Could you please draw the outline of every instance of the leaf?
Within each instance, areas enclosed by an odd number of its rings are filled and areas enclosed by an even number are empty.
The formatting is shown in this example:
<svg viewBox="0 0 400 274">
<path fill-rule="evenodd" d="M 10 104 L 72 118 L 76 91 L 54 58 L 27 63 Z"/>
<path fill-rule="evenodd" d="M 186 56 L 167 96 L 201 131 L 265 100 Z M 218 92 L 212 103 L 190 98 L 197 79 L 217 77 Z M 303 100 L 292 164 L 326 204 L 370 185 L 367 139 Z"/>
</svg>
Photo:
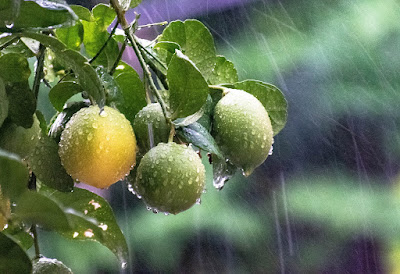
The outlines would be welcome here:
<svg viewBox="0 0 400 274">
<path fill-rule="evenodd" d="M 8 115 L 9 103 L 4 85 L 2 78 L 0 78 L 0 129 L 3 124 L 4 120 L 6 119 Z"/>
<path fill-rule="evenodd" d="M 131 3 L 131 0 L 118 0 L 119 5 L 120 7 L 123 11 L 127 11 L 130 7 Z"/>
<path fill-rule="evenodd" d="M 4 55 L 0 57 L 0 76 L 7 82 L 22 82 L 28 80 L 31 73 L 27 59 L 21 54 L 14 53 L 10 53 Z"/>
<path fill-rule="evenodd" d="M 45 135 L 42 135 L 39 140 L 39 141 L 31 155 L 28 157 L 28 161 L 29 165 L 36 176 L 41 182 L 53 188 L 58 190 L 67 192 L 72 191 L 74 184 L 73 179 L 67 173 L 61 163 L 61 160 L 58 153 L 58 145 L 54 139 Z"/>
<path fill-rule="evenodd" d="M 9 27 L 12 24 L 19 13 L 22 0 L 2 0 L 1 4 L 0 5 L 0 25 L 4 27 L 4 25 Z"/>
<path fill-rule="evenodd" d="M 134 8 L 138 6 L 142 1 L 143 0 L 131 0 L 130 7 L 130 8 Z"/>
<path fill-rule="evenodd" d="M 101 108 L 105 104 L 105 95 L 99 79 L 93 67 L 91 67 L 86 58 L 82 55 L 79 52 L 67 49 L 63 43 L 52 37 L 46 35 L 35 33 L 24 32 L 20 36 L 32 38 L 39 41 L 46 46 L 50 47 L 54 52 L 59 59 L 61 63 L 68 68 L 72 69 L 76 75 L 79 83 L 82 87 L 96 102 Z"/>
<path fill-rule="evenodd" d="M 162 42 L 158 42 L 153 48 L 157 53 L 158 57 L 167 65 L 168 65 L 170 61 L 176 50 L 182 50 L 178 43 L 166 41 L 160 41 Z"/>
<path fill-rule="evenodd" d="M 210 32 L 200 21 L 191 19 L 183 22 L 181 21 L 173 21 L 165 28 L 159 40 L 160 41 L 167 41 L 174 42 L 180 45 L 183 53 L 189 57 L 197 67 L 203 75 L 205 79 L 208 79 L 211 74 L 216 62 L 216 53 L 213 38 Z"/>
<path fill-rule="evenodd" d="M 26 128 L 30 128 L 33 123 L 33 115 L 36 109 L 36 99 L 33 93 L 29 87 L 28 81 L 27 80 L 23 82 L 18 82 L 12 83 L 6 86 L 6 90 L 8 98 L 9 104 L 9 109 L 8 114 L 11 121 L 20 126 Z"/>
<path fill-rule="evenodd" d="M 12 21 L 13 25 L 11 29 L 15 32 L 20 31 L 26 29 L 42 29 L 55 28 L 67 25 L 71 25 L 78 19 L 74 12 L 70 9 L 68 5 L 57 3 L 53 1 L 42 0 L 40 1 L 22 1 L 19 10 L 18 16 Z M 6 32 L 10 30 L 3 21 L 0 27 L 0 31 Z"/>
<path fill-rule="evenodd" d="M 35 114 L 39 122 L 39 126 L 41 130 L 41 134 L 46 135 L 47 135 L 47 123 L 44 116 L 42 112 L 38 110 L 36 110 Z"/>
<path fill-rule="evenodd" d="M 238 82 L 238 76 L 236 68 L 235 68 L 233 63 L 228 60 L 223 56 L 217 56 L 215 66 L 208 80 L 212 84 L 217 85 L 215 84 L 233 83 Z"/>
<path fill-rule="evenodd" d="M 171 122 L 177 127 L 182 127 L 187 126 L 194 123 L 200 119 L 204 114 L 205 112 L 205 108 L 206 104 L 204 104 L 202 108 L 200 110 L 193 114 L 184 118 L 179 118 Z"/>
<path fill-rule="evenodd" d="M 206 128 L 196 122 L 192 124 L 178 129 L 178 134 L 184 137 L 187 141 L 200 148 L 210 153 L 214 154 L 220 158 L 224 158 L 219 148 L 214 139 Z"/>
<path fill-rule="evenodd" d="M 55 31 L 57 38 L 64 43 L 67 47 L 67 48 L 79 51 L 80 50 L 80 46 L 83 41 L 83 25 L 79 22 L 78 21 L 75 25 L 65 28 L 60 28 Z"/>
<path fill-rule="evenodd" d="M 46 229 L 54 230 L 59 231 L 65 231 L 71 228 L 66 214 L 61 207 L 59 203 L 52 199 L 46 196 L 35 191 L 30 191 L 26 190 L 20 197 L 15 207 L 15 211 L 16 216 L 24 221 L 24 222 L 36 224 Z"/>
<path fill-rule="evenodd" d="M 17 155 L 9 153 L 1 148 L 0 151 L 0 184 L 2 193 L 6 196 L 10 198 L 11 201 L 16 201 L 19 196 L 27 189 L 29 177 L 29 172 L 26 166 Z"/>
<path fill-rule="evenodd" d="M 68 99 L 72 97 L 74 95 L 83 91 L 81 86 L 75 82 L 71 81 L 67 81 L 65 82 L 60 82 L 51 89 L 49 93 L 49 97 L 50 101 L 55 109 L 58 111 L 62 111 L 64 106 Z"/>
<path fill-rule="evenodd" d="M 79 110 L 84 107 L 88 107 L 90 103 L 84 102 L 72 102 L 67 104 L 67 105 L 63 110 L 63 111 L 59 113 L 51 124 L 48 135 L 53 138 L 57 143 L 59 142 L 62 131 L 64 130 L 66 125 L 72 116 Z"/>
<path fill-rule="evenodd" d="M 56 199 L 59 201 L 66 207 L 71 208 L 83 214 L 88 217 L 93 218 L 99 223 L 98 226 L 103 232 L 103 239 L 99 239 L 97 234 L 89 231 L 87 233 L 87 229 L 84 225 L 78 230 L 74 230 L 71 234 L 63 233 L 62 235 L 71 239 L 84 240 L 93 240 L 99 242 L 111 250 L 117 257 L 122 264 L 127 262 L 129 254 L 126 240 L 119 227 L 114 216 L 112 209 L 106 200 L 99 196 L 89 191 L 83 189 L 75 188 L 74 192 L 70 193 L 52 192 L 47 191 L 49 196 Z"/>
<path fill-rule="evenodd" d="M 185 117 L 191 115 L 200 110 L 206 101 L 208 94 L 208 85 L 202 75 L 192 62 L 178 50 L 172 58 L 168 69 L 167 76 L 169 83 L 169 93 L 171 117 L 172 119 Z"/>
<path fill-rule="evenodd" d="M 243 90 L 253 95 L 263 104 L 269 115 L 271 120 L 274 135 L 278 134 L 284 127 L 286 123 L 287 119 L 287 102 L 283 94 L 278 88 L 273 85 L 259 81 L 251 80 L 247 80 L 242 82 L 236 83 L 234 84 L 234 88 Z"/>
<path fill-rule="evenodd" d="M 92 9 L 92 13 L 95 21 L 102 31 L 105 31 L 114 20 L 116 16 L 116 14 L 113 8 L 112 8 L 108 5 L 102 4 L 98 4 Z"/>
<path fill-rule="evenodd" d="M 71 5 L 70 7 L 78 17 L 81 20 L 89 21 L 93 21 L 94 19 L 89 9 L 86 8 L 82 6 L 78 5 Z"/>
<path fill-rule="evenodd" d="M 228 160 L 223 157 L 213 157 L 212 162 L 213 160 L 213 183 L 214 187 L 220 190 L 222 189 L 227 181 L 232 178 L 238 169 L 238 168 L 231 164 Z"/>
<path fill-rule="evenodd" d="M 211 96 L 212 95 L 208 95 L 206 103 L 204 104 L 202 108 L 203 112 L 203 115 L 196 121 L 200 124 L 206 129 L 210 132 L 212 123 L 212 116 L 214 108 L 216 104 L 216 102 L 214 102 Z"/>
<path fill-rule="evenodd" d="M 26 252 L 16 242 L 6 235 L 0 231 L 0 273 L 31 273 L 32 269 L 32 264 L 30 259 Z"/>
<path fill-rule="evenodd" d="M 121 93 L 121 97 L 116 97 L 113 102 L 118 110 L 125 115 L 126 118 L 133 124 L 134 117 L 141 109 L 147 105 L 146 99 L 146 93 L 142 82 L 137 72 L 133 70 L 127 70 L 130 72 L 117 73 L 114 79 L 118 86 Z"/>
<path fill-rule="evenodd" d="M 103 30 L 103 26 L 100 25 L 96 22 L 90 22 L 82 21 L 83 26 L 84 30 L 83 37 L 83 42 L 85 46 L 86 52 L 93 58 L 100 50 L 106 42 L 110 34 L 105 30 Z M 93 64 L 97 65 L 101 65 L 109 69 L 112 67 L 117 58 L 119 54 L 119 49 L 118 44 L 113 38 L 108 41 L 106 46 L 100 54 L 95 60 Z"/>
<path fill-rule="evenodd" d="M 1 232 L 7 235 L 7 236 L 19 244 L 24 250 L 28 250 L 33 245 L 34 241 L 33 242 L 33 237 L 23 225 L 22 223 L 18 223 L 14 221 L 11 222 L 10 221 L 6 229 Z"/>
</svg>

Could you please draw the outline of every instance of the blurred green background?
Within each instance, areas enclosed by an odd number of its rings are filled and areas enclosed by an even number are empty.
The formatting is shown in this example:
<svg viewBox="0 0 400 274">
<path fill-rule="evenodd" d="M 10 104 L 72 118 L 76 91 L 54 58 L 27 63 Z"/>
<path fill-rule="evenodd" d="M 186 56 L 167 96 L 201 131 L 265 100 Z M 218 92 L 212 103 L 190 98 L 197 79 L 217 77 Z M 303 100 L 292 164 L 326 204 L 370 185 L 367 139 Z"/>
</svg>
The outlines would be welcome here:
<svg viewBox="0 0 400 274">
<path fill-rule="evenodd" d="M 60 259 L 77 273 L 149 273 L 153 272 L 236 273 L 400 273 L 400 200 L 399 177 L 400 139 L 400 3 L 394 0 L 313 1 L 247 1 L 221 0 L 217 1 L 143 0 L 143 5 L 136 11 L 143 14 L 141 24 L 166 20 L 196 18 L 207 24 L 215 38 L 218 52 L 234 62 L 241 79 L 254 78 L 275 84 L 284 92 L 289 104 L 289 116 L 286 128 L 276 136 L 273 155 L 247 179 L 238 173 L 220 192 L 213 188 L 209 164 L 208 169 L 207 191 L 202 198 L 202 204 L 176 216 L 166 216 L 149 212 L 141 201 L 127 191 L 124 183 L 115 184 L 106 193 L 129 244 L 132 256 L 127 270 L 119 270 L 117 261 L 107 249 L 96 243 L 78 243 L 65 240 L 54 234 L 42 232 L 40 237 L 45 255 Z M 163 29 L 151 29 L 141 33 L 142 37 L 152 38 Z M 94 2 L 80 1 L 89 6 Z"/>
</svg>

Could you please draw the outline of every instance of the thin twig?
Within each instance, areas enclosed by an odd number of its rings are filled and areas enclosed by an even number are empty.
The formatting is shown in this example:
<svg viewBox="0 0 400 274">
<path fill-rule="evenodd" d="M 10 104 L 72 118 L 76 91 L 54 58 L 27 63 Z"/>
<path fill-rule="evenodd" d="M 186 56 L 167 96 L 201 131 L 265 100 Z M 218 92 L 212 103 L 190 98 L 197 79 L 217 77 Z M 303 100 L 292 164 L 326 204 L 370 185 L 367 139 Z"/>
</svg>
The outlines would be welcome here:
<svg viewBox="0 0 400 274">
<path fill-rule="evenodd" d="M 112 67 L 110 71 L 109 72 L 110 75 L 114 75 L 112 74 L 114 73 L 116 68 L 118 65 L 118 64 L 122 57 L 124 51 L 126 47 L 127 41 L 128 40 L 125 40 L 121 47 L 120 52 L 119 50 L 119 54 Z"/>
<path fill-rule="evenodd" d="M 94 62 L 100 55 L 106 47 L 109 42 L 112 38 L 112 37 L 114 34 L 119 24 L 118 22 L 117 22 L 110 33 L 107 39 L 100 49 L 92 59 L 90 60 L 89 61 L 90 64 Z"/>
<path fill-rule="evenodd" d="M 35 96 L 36 99 L 38 96 L 40 85 L 41 80 L 43 75 L 43 69 L 45 53 L 45 46 L 44 46 L 41 44 L 40 43 L 38 56 L 37 60 L 37 64 L 36 68 L 34 81 L 33 86 L 33 92 Z"/>
</svg>

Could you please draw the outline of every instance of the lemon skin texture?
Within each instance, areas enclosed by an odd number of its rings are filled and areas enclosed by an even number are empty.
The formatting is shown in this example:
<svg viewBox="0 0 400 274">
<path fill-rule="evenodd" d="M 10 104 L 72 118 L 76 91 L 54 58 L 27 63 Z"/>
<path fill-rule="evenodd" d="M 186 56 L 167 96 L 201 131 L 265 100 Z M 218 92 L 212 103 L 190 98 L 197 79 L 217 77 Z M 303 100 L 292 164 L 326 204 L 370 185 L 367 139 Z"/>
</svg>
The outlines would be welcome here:
<svg viewBox="0 0 400 274">
<path fill-rule="evenodd" d="M 123 114 L 112 108 L 106 106 L 101 112 L 98 106 L 92 106 L 82 109 L 75 113 L 67 124 L 65 130 L 62 132 L 59 144 L 59 154 L 64 168 L 71 177 L 76 180 L 98 188 L 105 188 L 118 181 L 124 178 L 135 164 L 136 160 L 136 141 L 134 133 L 130 123 Z"/>
<path fill-rule="evenodd" d="M 138 112 L 135 117 L 133 126 L 137 141 L 140 153 L 143 155 L 150 150 L 149 123 L 153 133 L 153 146 L 155 146 L 159 143 L 168 141 L 169 134 L 170 128 L 167 123 L 159 103 L 153 103 L 148 105 Z"/>
<path fill-rule="evenodd" d="M 245 176 L 250 175 L 254 169 L 263 163 L 267 158 L 272 145 L 273 133 L 271 122 L 267 111 L 258 99 L 245 91 L 231 89 L 216 105 L 214 115 L 214 127 L 213 129 L 216 141 L 224 154 L 232 163 L 242 169 Z"/>
<path fill-rule="evenodd" d="M 142 159 L 138 167 L 136 180 L 134 184 L 134 188 L 137 195 L 140 195 L 149 208 L 160 212 L 176 214 L 186 210 L 195 204 L 200 197 L 204 189 L 205 183 L 205 169 L 199 157 L 193 149 L 184 145 L 180 145 L 172 142 L 167 143 L 160 143 L 149 151 Z"/>
</svg>

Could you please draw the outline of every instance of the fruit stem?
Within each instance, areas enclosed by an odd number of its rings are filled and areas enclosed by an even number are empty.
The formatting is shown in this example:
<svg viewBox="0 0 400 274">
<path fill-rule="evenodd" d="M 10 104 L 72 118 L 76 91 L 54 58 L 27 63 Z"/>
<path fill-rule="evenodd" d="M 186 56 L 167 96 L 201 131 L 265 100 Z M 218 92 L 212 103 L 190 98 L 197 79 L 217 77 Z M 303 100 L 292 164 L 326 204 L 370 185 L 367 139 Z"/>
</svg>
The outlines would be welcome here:
<svg viewBox="0 0 400 274">
<path fill-rule="evenodd" d="M 34 223 L 31 227 L 31 231 L 33 235 L 34 244 L 35 252 L 35 258 L 40 258 L 41 256 L 40 251 L 38 238 L 37 227 Z"/>
<path fill-rule="evenodd" d="M 215 85 L 209 85 L 209 88 L 212 89 L 217 90 L 221 90 L 225 96 L 229 91 L 229 88 L 223 86 Z"/>
<path fill-rule="evenodd" d="M 119 24 L 118 22 L 117 22 L 110 33 L 107 39 L 100 49 L 92 59 L 90 60 L 89 61 L 90 64 L 94 62 L 100 55 L 106 47 L 111 39 L 117 28 Z"/>
<path fill-rule="evenodd" d="M 39 91 L 41 79 L 43 74 L 43 69 L 44 61 L 45 53 L 44 55 L 45 49 L 45 47 L 41 44 L 40 43 L 39 50 L 39 51 L 37 59 L 37 64 L 35 72 L 35 76 L 33 86 L 33 92 L 35 96 L 36 100 L 37 99 Z"/>
<path fill-rule="evenodd" d="M 173 139 L 175 135 L 175 128 L 173 124 L 171 122 L 171 127 L 169 136 L 168 141 L 169 143 L 174 141 L 173 140 Z"/>
</svg>

